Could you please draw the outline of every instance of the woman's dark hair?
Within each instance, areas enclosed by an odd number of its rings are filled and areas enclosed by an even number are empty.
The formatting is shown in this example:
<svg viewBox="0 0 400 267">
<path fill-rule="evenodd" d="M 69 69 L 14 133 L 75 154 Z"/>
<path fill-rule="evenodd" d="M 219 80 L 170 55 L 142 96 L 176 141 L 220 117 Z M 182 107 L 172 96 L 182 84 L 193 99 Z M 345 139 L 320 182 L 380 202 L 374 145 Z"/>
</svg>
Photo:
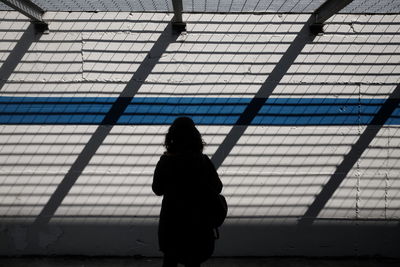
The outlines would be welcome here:
<svg viewBox="0 0 400 267">
<path fill-rule="evenodd" d="M 192 119 L 188 117 L 177 117 L 170 127 L 166 135 L 164 145 L 168 153 L 178 153 L 187 152 L 198 153 L 202 153 L 204 147 L 204 143 L 200 133 L 197 129 Z"/>
</svg>

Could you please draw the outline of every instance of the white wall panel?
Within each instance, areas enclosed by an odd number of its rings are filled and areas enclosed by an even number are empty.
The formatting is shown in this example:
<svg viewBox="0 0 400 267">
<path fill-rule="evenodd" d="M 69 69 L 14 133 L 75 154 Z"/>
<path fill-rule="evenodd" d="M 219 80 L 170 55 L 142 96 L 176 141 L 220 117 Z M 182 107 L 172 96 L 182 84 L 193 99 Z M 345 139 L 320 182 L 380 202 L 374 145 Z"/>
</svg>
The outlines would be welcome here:
<svg viewBox="0 0 400 267">
<path fill-rule="evenodd" d="M 353 255 L 355 249 L 373 248 L 369 234 L 389 229 L 379 224 L 373 232 L 358 225 L 359 221 L 397 223 L 399 216 L 399 152 L 400 143 L 397 113 L 383 126 L 331 197 L 322 207 L 313 226 L 293 234 L 293 230 L 362 135 L 369 121 L 399 82 L 399 15 L 336 15 L 328 22 L 324 34 L 306 45 L 281 79 L 257 117 L 250 125 L 233 126 L 248 104 L 261 87 L 274 85 L 264 83 L 273 70 L 285 63 L 281 61 L 308 17 L 304 14 L 184 14 L 188 31 L 169 45 L 134 97 L 125 118 L 138 116 L 135 121 L 116 124 L 95 152 L 50 220 L 49 227 L 59 227 L 66 233 L 48 247 L 30 250 L 17 242 L 28 231 L 24 227 L 35 220 L 64 179 L 91 139 L 95 138 L 102 118 L 141 66 L 171 19 L 171 14 L 155 13 L 104 12 L 93 13 L 72 12 L 48 12 L 45 17 L 50 24 L 50 33 L 34 40 L 0 90 L 0 224 L 0 236 L 7 242 L 0 245 L 9 254 L 37 253 L 84 254 L 111 252 L 124 255 L 138 254 L 157 255 L 155 234 L 161 199 L 152 194 L 151 185 L 155 165 L 164 150 L 162 146 L 168 127 L 168 118 L 188 113 L 197 120 L 206 145 L 205 153 L 212 157 L 233 129 L 241 127 L 246 129 L 218 169 L 230 207 L 226 228 L 222 230 L 223 238 L 217 250 L 217 255 L 332 255 Z M 15 12 L 0 12 L 0 37 L 0 62 L 5 63 L 30 23 Z M 140 239 L 147 244 L 130 251 L 128 241 L 120 243 L 108 236 L 120 250 L 92 249 L 89 241 L 73 248 L 68 245 L 80 238 L 79 231 L 95 237 L 108 226 L 120 234 L 127 230 L 134 240 Z M 332 239 L 343 232 L 349 233 L 360 231 L 368 242 L 362 243 L 359 235 L 348 237 L 358 245 L 338 246 L 329 254 L 317 245 L 324 242 L 336 246 Z M 376 244 L 393 244 L 396 234 L 392 239 L 377 239 Z M 248 235 L 256 238 L 252 247 L 246 240 Z M 60 232 L 49 228 L 50 237 Z M 274 239 L 281 245 L 273 250 Z M 251 246 L 253 251 L 239 249 Z M 387 250 L 385 255 L 393 255 L 392 250 Z"/>
</svg>

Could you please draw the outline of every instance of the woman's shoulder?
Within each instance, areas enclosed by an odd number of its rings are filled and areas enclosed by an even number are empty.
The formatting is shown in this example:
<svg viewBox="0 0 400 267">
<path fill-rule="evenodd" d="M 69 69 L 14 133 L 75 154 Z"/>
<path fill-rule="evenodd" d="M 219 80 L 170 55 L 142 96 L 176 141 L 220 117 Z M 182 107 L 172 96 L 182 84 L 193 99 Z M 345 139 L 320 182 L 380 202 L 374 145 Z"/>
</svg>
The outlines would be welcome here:
<svg viewBox="0 0 400 267">
<path fill-rule="evenodd" d="M 203 159 L 208 160 L 210 160 L 209 156 L 205 154 L 202 153 L 201 155 Z"/>
<path fill-rule="evenodd" d="M 204 162 L 205 162 L 210 165 L 214 166 L 209 156 L 205 154 L 202 154 L 203 163 Z"/>
<path fill-rule="evenodd" d="M 164 152 L 161 156 L 161 158 L 195 158 L 199 158 L 203 157 L 207 158 L 209 157 L 205 154 L 201 153 L 183 152 L 184 153 L 176 153 Z"/>
<path fill-rule="evenodd" d="M 166 162 L 178 160 L 183 157 L 179 154 L 171 153 L 167 152 L 164 152 L 160 157 L 159 161 L 164 162 Z"/>
<path fill-rule="evenodd" d="M 211 162 L 210 158 L 206 155 L 201 153 L 172 153 L 166 152 L 161 155 L 161 156 L 159 161 L 164 162 L 191 162 L 196 164 L 200 164 L 202 162 Z"/>
<path fill-rule="evenodd" d="M 161 156 L 160 159 L 167 160 L 176 158 L 178 155 L 178 154 L 168 152 L 164 152 Z"/>
<path fill-rule="evenodd" d="M 158 165 L 164 165 L 169 163 L 167 162 L 170 162 L 172 158 L 170 154 L 166 153 L 163 153 L 160 157 L 158 161 Z"/>
<path fill-rule="evenodd" d="M 167 161 L 171 159 L 171 154 L 166 152 L 162 154 L 159 159 L 160 162 Z"/>
</svg>

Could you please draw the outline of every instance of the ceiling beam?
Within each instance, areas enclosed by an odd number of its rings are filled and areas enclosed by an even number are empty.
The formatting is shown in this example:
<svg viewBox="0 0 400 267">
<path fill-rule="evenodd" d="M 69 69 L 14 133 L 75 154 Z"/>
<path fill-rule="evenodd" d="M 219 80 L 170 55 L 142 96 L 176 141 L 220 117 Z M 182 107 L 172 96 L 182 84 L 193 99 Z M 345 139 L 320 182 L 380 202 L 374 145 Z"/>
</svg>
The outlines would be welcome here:
<svg viewBox="0 0 400 267">
<path fill-rule="evenodd" d="M 44 10 L 29 0 L 0 0 L 2 2 L 10 7 L 26 16 L 31 19 L 31 22 L 35 24 L 35 28 L 40 31 L 43 32 L 48 30 L 48 25 L 43 19 Z"/>
<path fill-rule="evenodd" d="M 317 10 L 315 10 L 313 14 L 314 18 L 314 23 L 311 24 L 310 27 L 311 32 L 316 35 L 316 34 L 323 33 L 323 27 L 326 20 L 327 20 L 345 7 L 353 1 L 354 0 L 328 0 L 322 4 Z"/>
<path fill-rule="evenodd" d="M 186 31 L 186 24 L 187 23 L 183 22 L 182 15 L 183 7 L 182 0 L 172 0 L 173 7 L 174 11 L 174 16 L 172 25 L 174 30 L 179 32 Z"/>
</svg>

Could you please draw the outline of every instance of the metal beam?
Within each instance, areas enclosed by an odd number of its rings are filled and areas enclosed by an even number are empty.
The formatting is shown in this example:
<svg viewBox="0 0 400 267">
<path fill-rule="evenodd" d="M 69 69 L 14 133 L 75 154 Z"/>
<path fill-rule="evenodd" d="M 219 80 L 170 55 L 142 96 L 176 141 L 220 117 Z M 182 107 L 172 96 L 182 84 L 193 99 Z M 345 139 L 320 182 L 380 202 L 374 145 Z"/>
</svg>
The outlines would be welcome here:
<svg viewBox="0 0 400 267">
<path fill-rule="evenodd" d="M 35 25 L 37 30 L 41 31 L 42 32 L 48 30 L 48 25 L 43 19 L 44 10 L 29 0 L 0 0 L 0 1 L 19 12 L 31 19 L 31 20 Z"/>
<path fill-rule="evenodd" d="M 183 7 L 182 0 L 172 0 L 173 7 L 174 11 L 174 16 L 172 25 L 174 30 L 179 32 L 186 31 L 186 23 L 183 22 L 182 15 Z"/>
<path fill-rule="evenodd" d="M 324 22 L 334 15 L 353 1 L 354 0 L 328 0 L 322 4 L 317 10 L 315 10 L 313 14 L 314 18 L 314 22 L 310 27 L 311 32 L 314 34 L 322 33 L 323 32 L 323 28 Z"/>
</svg>

